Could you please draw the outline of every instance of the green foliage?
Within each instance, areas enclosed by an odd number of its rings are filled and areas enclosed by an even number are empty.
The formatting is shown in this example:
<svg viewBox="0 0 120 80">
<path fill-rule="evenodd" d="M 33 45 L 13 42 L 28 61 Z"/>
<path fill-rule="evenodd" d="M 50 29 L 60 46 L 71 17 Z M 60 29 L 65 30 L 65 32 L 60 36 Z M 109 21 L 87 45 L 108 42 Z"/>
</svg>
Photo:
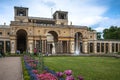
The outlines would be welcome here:
<svg viewBox="0 0 120 80">
<path fill-rule="evenodd" d="M 114 26 L 112 26 L 108 29 L 104 29 L 103 32 L 104 34 L 103 35 L 104 39 L 115 39 L 120 40 L 120 34 L 119 36 L 120 32 L 120 27 Z"/>
<path fill-rule="evenodd" d="M 119 55 L 120 55 L 120 52 L 116 53 Z"/>
<path fill-rule="evenodd" d="M 24 56 L 26 53 L 26 51 L 23 51 Z"/>
<path fill-rule="evenodd" d="M 102 33 L 101 32 L 97 32 L 97 39 L 101 39 L 101 35 Z"/>
<path fill-rule="evenodd" d="M 30 77 L 26 68 L 25 69 L 25 65 L 22 57 L 22 66 L 23 76 L 24 80 L 30 80 Z"/>
<path fill-rule="evenodd" d="M 90 27 L 88 27 L 88 31 L 95 31 Z"/>
<path fill-rule="evenodd" d="M 9 52 L 4 53 L 7 55 L 5 56 L 8 56 L 12 54 Z"/>
<path fill-rule="evenodd" d="M 119 80 L 120 78 L 120 59 L 118 59 L 110 57 L 44 57 L 44 61 L 46 66 L 47 66 L 51 69 L 57 72 L 63 71 L 62 72 L 65 70 L 70 69 L 73 71 L 73 75 L 76 77 L 79 75 L 83 76 L 85 80 Z M 78 79 L 74 79 L 76 80 Z"/>
<path fill-rule="evenodd" d="M 24 80 L 30 80 L 30 76 L 26 76 L 25 75 Z"/>
</svg>

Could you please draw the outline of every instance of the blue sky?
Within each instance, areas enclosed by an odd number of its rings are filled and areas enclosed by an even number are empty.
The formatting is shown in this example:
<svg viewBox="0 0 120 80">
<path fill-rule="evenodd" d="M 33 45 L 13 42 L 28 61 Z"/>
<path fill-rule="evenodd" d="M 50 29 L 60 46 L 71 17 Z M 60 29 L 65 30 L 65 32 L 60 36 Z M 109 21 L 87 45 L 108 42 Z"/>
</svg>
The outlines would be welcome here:
<svg viewBox="0 0 120 80">
<path fill-rule="evenodd" d="M 103 29 L 108 28 L 113 25 L 116 26 L 120 26 L 120 0 L 103 0 L 105 1 L 97 0 L 63 0 L 65 1 L 61 0 L 0 0 L 0 25 L 4 24 L 4 22 L 9 25 L 11 20 L 12 22 L 14 19 L 14 6 L 18 6 L 27 7 L 29 8 L 29 16 L 40 17 L 46 17 L 51 18 L 51 7 L 52 9 L 52 13 L 53 13 L 57 10 L 59 10 L 68 11 L 69 15 L 69 23 L 72 22 L 74 26 L 75 25 L 87 26 L 91 27 L 96 30 L 102 32 Z"/>
</svg>

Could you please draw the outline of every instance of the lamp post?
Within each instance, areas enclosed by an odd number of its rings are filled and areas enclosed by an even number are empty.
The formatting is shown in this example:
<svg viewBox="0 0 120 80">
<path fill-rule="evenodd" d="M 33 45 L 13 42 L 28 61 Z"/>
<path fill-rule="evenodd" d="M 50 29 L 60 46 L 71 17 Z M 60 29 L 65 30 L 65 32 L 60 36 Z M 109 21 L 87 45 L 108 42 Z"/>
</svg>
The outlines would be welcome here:
<svg viewBox="0 0 120 80">
<path fill-rule="evenodd" d="M 43 61 L 42 48 L 42 44 L 41 35 L 40 37 L 40 42 L 39 53 L 39 57 L 38 55 L 39 59 L 38 64 L 38 70 L 40 74 L 43 70 L 44 65 Z"/>
</svg>

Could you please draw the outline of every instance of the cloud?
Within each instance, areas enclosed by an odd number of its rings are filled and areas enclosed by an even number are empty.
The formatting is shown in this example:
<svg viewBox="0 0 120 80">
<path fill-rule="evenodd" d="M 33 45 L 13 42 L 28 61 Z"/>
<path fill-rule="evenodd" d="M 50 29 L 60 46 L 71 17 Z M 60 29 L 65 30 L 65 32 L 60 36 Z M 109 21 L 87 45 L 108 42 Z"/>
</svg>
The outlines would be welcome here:
<svg viewBox="0 0 120 80">
<path fill-rule="evenodd" d="M 105 28 L 109 28 L 111 26 L 116 26 L 120 27 L 120 18 L 115 18 L 106 17 L 102 20 L 100 20 L 102 21 L 97 24 L 97 27 L 95 27 L 95 31 L 96 29 L 98 32 L 102 32 Z"/>
<path fill-rule="evenodd" d="M 107 11 L 109 8 L 108 6 L 102 5 L 97 5 L 99 4 L 98 1 L 100 0 L 63 0 L 65 1 L 61 0 L 20 0 L 16 1 L 12 1 L 11 3 L 7 3 L 6 1 L 6 5 L 4 1 L 4 5 L 1 5 L 0 7 L 4 8 L 4 10 L 2 13 L 0 10 L 0 18 L 2 21 L 1 20 L 0 24 L 3 24 L 3 22 L 6 22 L 8 25 L 12 19 L 13 21 L 14 15 L 14 8 L 12 7 L 17 6 L 23 5 L 21 6 L 26 7 L 30 8 L 29 9 L 29 16 L 40 17 L 47 17 L 49 18 L 53 15 L 50 13 L 56 12 L 54 11 L 59 10 L 68 11 L 69 21 L 69 23 L 72 22 L 74 26 L 75 25 L 87 26 L 91 27 L 97 25 L 96 27 L 92 27 L 98 31 L 101 31 L 108 26 L 112 24 L 115 25 L 115 24 L 119 24 L 119 19 L 115 20 L 117 19 L 113 19 L 106 17 L 108 16 L 103 16 Z M 51 10 L 52 7 L 52 12 Z"/>
<path fill-rule="evenodd" d="M 90 26 L 94 24 L 97 24 L 101 19 L 103 14 L 106 12 L 107 8 L 107 7 L 93 5 L 93 3 L 90 3 L 90 0 L 80 0 L 82 1 L 76 0 L 77 1 L 67 0 L 63 1 L 59 0 L 60 1 L 56 0 L 46 0 L 39 2 L 39 0 L 32 2 L 30 2 L 28 6 L 29 6 L 30 10 L 30 15 L 35 16 L 51 17 L 51 8 L 53 8 L 53 12 L 57 11 L 55 10 L 59 10 L 68 11 L 69 13 L 69 24 L 72 21 L 73 24 L 76 25 L 83 25 Z M 53 3 L 53 4 L 50 8 L 49 5 L 48 7 L 49 3 Z M 37 5 L 34 5 L 35 4 Z M 31 6 L 32 5 L 34 6 Z"/>
</svg>

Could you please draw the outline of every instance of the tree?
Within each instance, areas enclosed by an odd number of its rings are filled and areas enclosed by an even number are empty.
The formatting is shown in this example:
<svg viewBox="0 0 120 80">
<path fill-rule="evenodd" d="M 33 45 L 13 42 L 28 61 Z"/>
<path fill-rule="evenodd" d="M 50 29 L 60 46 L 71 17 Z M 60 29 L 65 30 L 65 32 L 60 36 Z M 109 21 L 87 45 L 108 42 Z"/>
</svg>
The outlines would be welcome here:
<svg viewBox="0 0 120 80">
<path fill-rule="evenodd" d="M 101 36 L 102 33 L 101 32 L 97 32 L 97 39 L 102 39 Z M 88 27 L 88 31 L 96 31 L 90 27 Z"/>
<path fill-rule="evenodd" d="M 101 32 L 97 32 L 97 39 L 102 39 L 101 36 L 102 33 Z"/>
<path fill-rule="evenodd" d="M 108 29 L 104 29 L 103 31 L 103 35 L 104 39 L 115 39 L 120 40 L 120 27 L 114 26 L 112 26 Z"/>
<path fill-rule="evenodd" d="M 95 31 L 90 27 L 88 27 L 89 32 L 90 31 Z"/>
</svg>

